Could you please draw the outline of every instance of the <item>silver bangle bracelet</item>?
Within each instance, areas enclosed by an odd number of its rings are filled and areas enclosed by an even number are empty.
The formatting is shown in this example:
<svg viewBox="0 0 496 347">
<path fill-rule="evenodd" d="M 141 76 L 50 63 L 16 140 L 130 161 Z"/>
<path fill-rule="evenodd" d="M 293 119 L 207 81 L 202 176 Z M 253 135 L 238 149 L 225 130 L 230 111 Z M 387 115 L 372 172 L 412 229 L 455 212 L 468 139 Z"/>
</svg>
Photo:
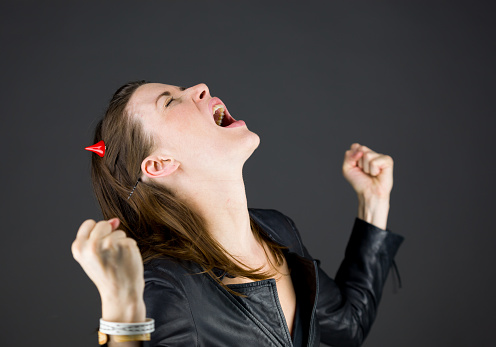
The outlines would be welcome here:
<svg viewBox="0 0 496 347">
<path fill-rule="evenodd" d="M 100 318 L 100 326 L 99 331 L 105 334 L 112 335 L 136 335 L 150 333 L 154 332 L 154 319 L 150 318 L 146 318 L 146 322 L 132 323 L 127 323 L 107 322 Z"/>
</svg>

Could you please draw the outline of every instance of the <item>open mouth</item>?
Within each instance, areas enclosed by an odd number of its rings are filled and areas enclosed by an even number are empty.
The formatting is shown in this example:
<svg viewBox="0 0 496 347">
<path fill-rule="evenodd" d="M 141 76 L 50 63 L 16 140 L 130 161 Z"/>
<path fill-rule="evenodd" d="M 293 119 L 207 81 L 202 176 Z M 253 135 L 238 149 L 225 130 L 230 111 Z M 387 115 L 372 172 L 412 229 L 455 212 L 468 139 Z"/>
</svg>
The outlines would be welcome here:
<svg viewBox="0 0 496 347">
<path fill-rule="evenodd" d="M 225 127 L 229 126 L 231 124 L 236 121 L 229 115 L 226 106 L 222 104 L 218 104 L 213 106 L 212 111 L 213 118 L 215 122 L 218 126 Z"/>
</svg>

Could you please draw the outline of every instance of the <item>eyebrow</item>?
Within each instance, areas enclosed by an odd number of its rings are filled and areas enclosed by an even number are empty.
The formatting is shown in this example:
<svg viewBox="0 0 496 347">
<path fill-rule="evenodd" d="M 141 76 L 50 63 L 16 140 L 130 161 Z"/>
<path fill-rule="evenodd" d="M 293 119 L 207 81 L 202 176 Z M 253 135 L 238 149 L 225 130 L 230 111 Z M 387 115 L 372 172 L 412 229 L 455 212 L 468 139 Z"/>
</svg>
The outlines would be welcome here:
<svg viewBox="0 0 496 347">
<path fill-rule="evenodd" d="M 156 97 L 156 101 L 155 103 L 157 107 L 158 100 L 163 96 L 169 96 L 171 95 L 170 91 L 164 91 L 163 93 L 159 94 L 157 98 Z M 186 90 L 186 88 L 184 87 L 178 87 L 179 90 L 182 91 Z"/>
</svg>

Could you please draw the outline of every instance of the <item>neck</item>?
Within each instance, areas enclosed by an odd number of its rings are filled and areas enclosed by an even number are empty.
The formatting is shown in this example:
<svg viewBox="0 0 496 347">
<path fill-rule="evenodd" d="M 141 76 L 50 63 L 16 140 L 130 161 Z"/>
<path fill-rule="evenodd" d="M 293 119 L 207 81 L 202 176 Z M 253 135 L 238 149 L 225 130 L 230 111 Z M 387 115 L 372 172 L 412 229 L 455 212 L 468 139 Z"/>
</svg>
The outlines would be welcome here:
<svg viewBox="0 0 496 347">
<path fill-rule="evenodd" d="M 248 261 L 255 254 L 259 255 L 261 249 L 253 234 L 251 228 L 244 182 L 241 173 L 226 179 L 225 175 L 222 180 L 211 179 L 207 180 L 190 179 L 182 177 L 182 181 L 178 183 L 176 196 L 182 200 L 203 218 L 206 223 L 207 230 L 216 241 L 220 243 L 225 250 L 242 261 Z"/>
</svg>

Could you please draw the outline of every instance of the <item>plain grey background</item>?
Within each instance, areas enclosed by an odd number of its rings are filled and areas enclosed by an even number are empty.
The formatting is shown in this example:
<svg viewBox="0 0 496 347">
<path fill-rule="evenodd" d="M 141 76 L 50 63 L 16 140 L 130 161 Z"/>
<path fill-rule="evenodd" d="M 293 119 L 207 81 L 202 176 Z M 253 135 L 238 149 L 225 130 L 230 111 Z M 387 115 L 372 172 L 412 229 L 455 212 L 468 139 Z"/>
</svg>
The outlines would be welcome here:
<svg viewBox="0 0 496 347">
<path fill-rule="evenodd" d="M 385 287 L 378 317 L 364 346 L 494 346 L 493 333 L 496 326 L 495 231 L 493 224 L 495 185 L 493 133 L 495 129 L 495 7 L 491 2 L 375 1 L 160 1 L 152 2 L 81 4 L 4 3 L 0 5 L 2 156 L 1 329 L 0 346 L 97 346 L 95 330 L 100 316 L 100 301 L 96 288 L 72 257 L 70 247 L 81 221 L 102 218 L 91 189 L 89 173 L 90 153 L 82 149 L 92 143 L 92 132 L 114 90 L 129 80 L 144 79 L 187 87 L 205 81 L 212 94 L 221 98 L 236 118 L 245 120 L 249 128 L 261 136 L 261 144 L 244 167 L 249 206 L 278 209 L 294 219 L 312 256 L 321 259 L 323 267 L 332 277 L 339 266 L 357 209 L 356 194 L 340 174 L 344 152 L 356 141 L 378 152 L 391 155 L 395 161 L 394 182 L 388 228 L 407 237 L 396 258 L 404 286 L 397 292 L 390 277 Z"/>
</svg>

